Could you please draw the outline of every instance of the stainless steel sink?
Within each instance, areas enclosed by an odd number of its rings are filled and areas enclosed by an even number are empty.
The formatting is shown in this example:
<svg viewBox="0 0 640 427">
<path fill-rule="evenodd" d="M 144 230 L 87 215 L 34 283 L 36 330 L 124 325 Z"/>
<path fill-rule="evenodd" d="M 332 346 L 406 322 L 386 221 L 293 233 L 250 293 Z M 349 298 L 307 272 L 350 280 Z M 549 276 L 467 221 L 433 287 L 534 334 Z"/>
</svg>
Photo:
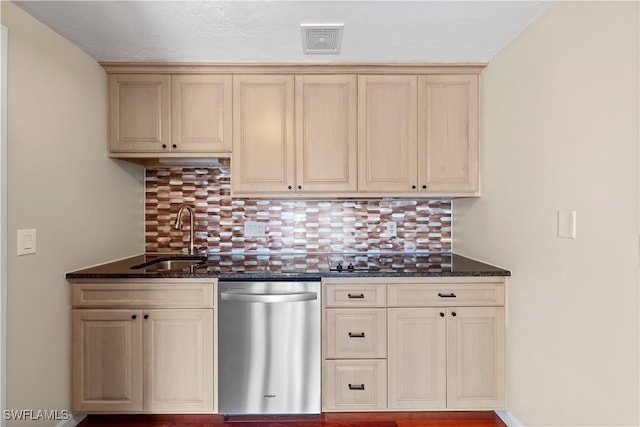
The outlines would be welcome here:
<svg viewBox="0 0 640 427">
<path fill-rule="evenodd" d="M 143 269 L 146 271 L 170 270 L 179 271 L 188 270 L 192 267 L 195 268 L 204 264 L 207 259 L 203 257 L 164 257 L 151 261 L 150 261 L 131 267 L 131 269 Z"/>
</svg>

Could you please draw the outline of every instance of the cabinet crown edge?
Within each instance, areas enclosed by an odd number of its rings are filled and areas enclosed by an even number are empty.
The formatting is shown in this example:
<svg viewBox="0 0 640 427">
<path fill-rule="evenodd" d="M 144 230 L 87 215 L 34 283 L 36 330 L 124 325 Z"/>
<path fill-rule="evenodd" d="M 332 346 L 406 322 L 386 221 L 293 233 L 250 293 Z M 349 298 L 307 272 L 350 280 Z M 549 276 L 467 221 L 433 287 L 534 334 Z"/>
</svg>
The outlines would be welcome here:
<svg viewBox="0 0 640 427">
<path fill-rule="evenodd" d="M 144 61 L 140 62 L 116 61 L 102 61 L 98 63 L 109 74 L 143 74 L 147 73 L 162 74 L 273 74 L 479 74 L 488 63 L 392 63 L 344 63 L 284 62 L 280 63 L 256 62 L 163 62 Z"/>
</svg>

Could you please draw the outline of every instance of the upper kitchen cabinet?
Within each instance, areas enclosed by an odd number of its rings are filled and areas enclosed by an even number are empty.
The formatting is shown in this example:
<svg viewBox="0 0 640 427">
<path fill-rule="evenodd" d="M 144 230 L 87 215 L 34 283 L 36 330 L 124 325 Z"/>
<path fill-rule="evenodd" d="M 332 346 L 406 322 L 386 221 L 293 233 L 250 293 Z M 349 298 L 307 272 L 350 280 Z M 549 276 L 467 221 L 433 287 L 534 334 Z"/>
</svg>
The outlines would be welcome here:
<svg viewBox="0 0 640 427">
<path fill-rule="evenodd" d="M 399 196 L 471 196 L 479 194 L 478 141 L 478 75 L 452 74 L 448 75 L 390 76 L 384 75 L 359 77 L 359 120 L 358 124 L 359 158 L 359 191 L 378 194 L 389 193 Z"/>
<path fill-rule="evenodd" d="M 355 75 L 310 75 L 280 76 L 234 76 L 234 141 L 232 169 L 232 190 L 234 194 L 287 196 L 355 193 L 357 189 L 356 174 L 356 120 L 357 98 L 356 89 L 357 79 Z"/>
<path fill-rule="evenodd" d="M 111 153 L 142 152 L 162 151 L 162 147 L 170 147 L 171 131 L 171 78 L 167 75 L 109 75 L 109 137 Z"/>
<path fill-rule="evenodd" d="M 161 157 L 195 158 L 202 157 L 231 159 L 231 191 L 234 196 L 259 198 L 276 197 L 467 197 L 480 195 L 479 162 L 479 78 L 483 64 L 249 64 L 125 63 L 101 63 L 109 75 L 110 91 L 110 156 L 152 165 Z"/>
<path fill-rule="evenodd" d="M 110 151 L 111 157 L 136 158 L 167 157 L 210 157 L 226 153 L 227 158 L 231 149 L 231 105 L 231 75 L 182 75 L 148 74 L 113 74 L 109 76 Z"/>
<path fill-rule="evenodd" d="M 397 193 L 415 191 L 417 183 L 416 177 L 417 169 L 416 153 L 417 149 L 417 76 L 377 75 L 358 76 L 358 148 L 359 152 L 358 169 L 358 189 L 362 192 L 388 192 Z"/>
<path fill-rule="evenodd" d="M 306 75 L 296 77 L 296 189 L 307 192 L 353 192 L 357 191 L 356 124 L 357 98 L 356 87 L 358 78 L 354 75 Z"/>
<path fill-rule="evenodd" d="M 447 195 L 476 195 L 479 191 L 478 128 L 478 75 L 425 75 L 418 77 L 418 134 L 419 148 L 418 165 L 419 175 L 418 179 L 420 192 Z"/>
<path fill-rule="evenodd" d="M 294 183 L 295 152 L 294 143 L 294 77 L 290 75 L 244 75 L 234 76 L 233 85 L 234 107 L 233 105 L 234 125 L 233 154 L 231 172 L 232 192 L 238 194 L 274 193 L 292 191 Z"/>
<path fill-rule="evenodd" d="M 173 75 L 172 80 L 172 150 L 187 152 L 215 153 L 230 153 L 232 146 L 232 77 L 228 75 Z"/>
</svg>

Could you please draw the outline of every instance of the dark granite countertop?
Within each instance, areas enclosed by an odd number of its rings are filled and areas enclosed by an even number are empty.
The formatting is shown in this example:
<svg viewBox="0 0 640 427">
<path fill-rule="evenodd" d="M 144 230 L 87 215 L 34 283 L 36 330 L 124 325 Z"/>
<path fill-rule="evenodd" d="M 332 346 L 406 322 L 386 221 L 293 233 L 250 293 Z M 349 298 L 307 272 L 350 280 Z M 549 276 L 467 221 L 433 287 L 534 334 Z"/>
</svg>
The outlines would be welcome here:
<svg viewBox="0 0 640 427">
<path fill-rule="evenodd" d="M 169 254 L 143 254 L 67 273 L 66 278 L 70 280 L 77 279 L 186 278 L 217 278 L 221 280 L 318 280 L 324 277 L 429 277 L 480 276 L 511 276 L 509 271 L 453 253 L 295 253 L 271 252 L 269 253 L 211 253 L 201 257 L 202 263 L 195 267 L 171 270 L 149 269 L 138 266 L 160 259 L 187 255 Z"/>
</svg>

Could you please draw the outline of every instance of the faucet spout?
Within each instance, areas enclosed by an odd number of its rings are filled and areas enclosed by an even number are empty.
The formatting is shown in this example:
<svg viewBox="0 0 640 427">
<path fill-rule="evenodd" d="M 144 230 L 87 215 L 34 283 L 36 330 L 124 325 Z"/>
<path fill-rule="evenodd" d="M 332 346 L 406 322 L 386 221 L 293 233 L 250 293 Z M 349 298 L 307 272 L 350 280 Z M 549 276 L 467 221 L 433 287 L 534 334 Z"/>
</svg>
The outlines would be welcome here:
<svg viewBox="0 0 640 427">
<path fill-rule="evenodd" d="M 174 230 L 180 230 L 181 219 L 185 210 L 189 213 L 190 221 L 189 247 L 189 255 L 194 255 L 195 253 L 194 245 L 195 237 L 194 214 L 193 210 L 190 206 L 182 205 L 179 210 L 174 224 Z"/>
</svg>

